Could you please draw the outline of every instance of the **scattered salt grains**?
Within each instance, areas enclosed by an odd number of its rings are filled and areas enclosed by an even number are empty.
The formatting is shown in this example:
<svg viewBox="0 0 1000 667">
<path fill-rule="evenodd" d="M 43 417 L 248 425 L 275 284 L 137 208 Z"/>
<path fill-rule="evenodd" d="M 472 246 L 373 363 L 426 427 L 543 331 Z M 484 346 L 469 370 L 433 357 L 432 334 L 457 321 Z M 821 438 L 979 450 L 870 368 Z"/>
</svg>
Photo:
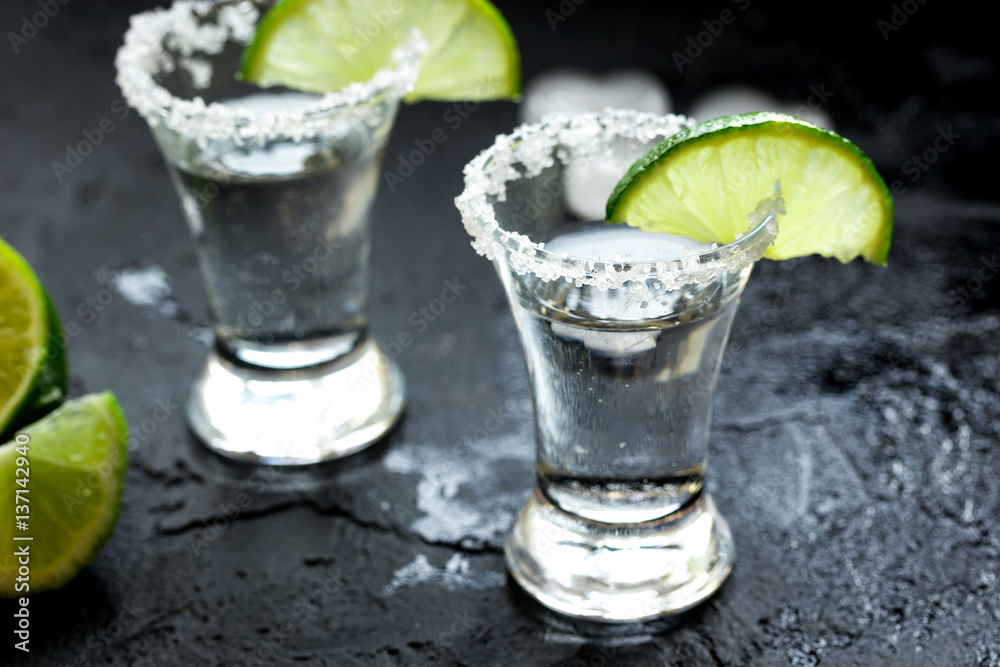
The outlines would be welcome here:
<svg viewBox="0 0 1000 667">
<path fill-rule="evenodd" d="M 131 305 L 142 306 L 158 306 L 171 294 L 167 273 L 157 265 L 151 265 L 140 268 L 129 268 L 117 273 L 111 283 L 111 287 L 121 294 Z"/>
<path fill-rule="evenodd" d="M 200 89 L 206 88 L 211 82 L 213 74 L 213 67 L 209 62 L 203 59 L 193 58 L 181 58 L 179 62 L 184 69 L 188 72 L 192 79 L 194 87 Z"/>
<path fill-rule="evenodd" d="M 155 264 L 148 263 L 141 266 L 118 269 L 111 267 L 105 267 L 98 270 L 98 280 L 107 283 L 108 287 L 121 295 L 124 300 L 134 306 L 154 308 L 159 315 L 174 321 L 186 316 L 185 324 L 182 331 L 184 335 L 207 346 L 214 345 L 214 335 L 210 328 L 194 324 L 183 307 L 172 295 L 169 277 L 163 268 Z"/>
<path fill-rule="evenodd" d="M 974 501 L 971 499 L 966 499 L 963 510 L 962 515 L 962 520 L 967 524 L 973 523 L 974 517 Z"/>
<path fill-rule="evenodd" d="M 408 564 L 400 568 L 394 573 L 392 581 L 383 588 L 383 595 L 387 597 L 396 593 L 399 589 L 427 585 L 436 585 L 451 590 L 470 589 L 479 590 L 502 587 L 506 581 L 505 575 L 499 571 L 476 572 L 471 569 L 468 557 L 456 552 L 441 569 L 432 565 L 424 554 L 419 554 Z"/>
<path fill-rule="evenodd" d="M 630 287 L 630 292 L 637 294 L 644 294 L 649 291 L 649 286 L 647 285 L 645 280 L 635 280 Z"/>
<path fill-rule="evenodd" d="M 457 544 L 467 540 L 482 543 L 489 543 L 498 539 L 509 525 L 512 515 L 523 502 L 523 496 L 494 489 L 488 481 L 498 462 L 518 464 L 528 469 L 533 458 L 533 443 L 532 426 L 526 422 L 521 430 L 481 441 L 466 442 L 457 452 L 454 448 L 437 448 L 420 444 L 403 444 L 386 455 L 383 464 L 387 472 L 398 474 L 420 474 L 414 492 L 416 507 L 421 514 L 410 523 L 409 528 L 429 542 Z M 531 408 L 521 405 L 518 410 Z"/>
</svg>

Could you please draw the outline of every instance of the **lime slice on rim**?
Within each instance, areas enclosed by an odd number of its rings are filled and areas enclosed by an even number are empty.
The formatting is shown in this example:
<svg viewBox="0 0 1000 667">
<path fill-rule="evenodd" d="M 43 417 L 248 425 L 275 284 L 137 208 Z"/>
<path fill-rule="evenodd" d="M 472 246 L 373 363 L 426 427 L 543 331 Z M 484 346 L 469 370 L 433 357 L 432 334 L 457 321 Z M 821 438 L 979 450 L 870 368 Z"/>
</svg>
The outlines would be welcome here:
<svg viewBox="0 0 1000 667">
<path fill-rule="evenodd" d="M 747 215 L 779 185 L 786 212 L 778 220 L 778 236 L 764 256 L 776 260 L 816 254 L 848 262 L 859 256 L 875 264 L 885 264 L 891 241 L 893 225 L 893 202 L 886 185 L 867 156 L 849 140 L 796 118 L 778 113 L 763 112 L 715 119 L 681 131 L 652 148 L 629 169 L 608 198 L 606 213 L 609 222 L 623 222 L 648 230 L 689 237 L 702 242 L 730 243 L 747 230 Z"/>
<path fill-rule="evenodd" d="M 0 239 L 0 443 L 9 438 L 15 429 L 39 418 L 59 405 L 66 395 L 67 373 L 64 341 L 58 316 L 48 296 L 27 262 L 5 242 Z"/>
<path fill-rule="evenodd" d="M 0 448 L 0 545 L 28 545 L 30 552 L 28 590 L 18 589 L 18 562 L 0 555 L 0 597 L 14 597 L 60 587 L 76 576 L 82 568 L 90 564 L 113 530 L 118 517 L 127 459 L 127 423 L 113 394 L 105 392 L 70 401 L 41 420 L 19 432 L 18 437 Z M 30 537 L 31 541 L 14 541 L 13 537 Z M 24 511 L 15 510 L 16 504 L 27 508 L 27 518 Z M 19 519 L 24 521 L 24 528 L 17 525 Z"/>
<path fill-rule="evenodd" d="M 480 100 L 517 98 L 521 90 L 521 69 L 517 45 L 510 28 L 498 10 L 488 0 L 284 0 L 272 8 L 259 25 L 254 38 L 243 56 L 242 79 L 262 86 L 279 85 L 315 93 L 333 92 L 352 82 L 365 81 L 390 64 L 390 55 L 412 28 L 419 28 L 429 47 L 421 60 L 418 81 L 404 100 Z"/>
</svg>

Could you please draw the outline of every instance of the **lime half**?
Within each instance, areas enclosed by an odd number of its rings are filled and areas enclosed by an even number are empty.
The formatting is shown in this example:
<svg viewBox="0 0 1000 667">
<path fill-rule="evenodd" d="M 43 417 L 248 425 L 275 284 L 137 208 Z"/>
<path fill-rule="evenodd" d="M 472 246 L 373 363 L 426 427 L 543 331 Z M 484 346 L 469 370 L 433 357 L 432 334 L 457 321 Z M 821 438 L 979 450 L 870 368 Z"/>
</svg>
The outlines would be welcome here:
<svg viewBox="0 0 1000 667">
<path fill-rule="evenodd" d="M 263 86 L 280 85 L 316 93 L 334 92 L 353 82 L 365 81 L 390 64 L 391 52 L 401 44 L 411 28 L 418 28 L 429 46 L 421 60 L 418 80 L 405 101 L 514 99 L 521 91 L 520 55 L 510 27 L 496 8 L 486 0 L 283 0 L 272 8 L 260 24 L 253 40 L 246 50 L 242 66 L 242 79 Z"/>
<path fill-rule="evenodd" d="M 631 167 L 612 192 L 607 204 L 607 221 L 627 223 L 647 230 L 689 237 L 702 242 L 730 243 L 747 230 L 747 215 L 779 185 L 786 212 L 779 218 L 777 239 L 763 256 L 778 260 L 814 254 L 836 258 L 845 263 L 859 256 L 870 262 L 884 265 L 891 243 L 894 205 L 886 184 L 866 155 L 849 140 L 796 118 L 776 113 L 765 112 L 714 119 L 677 133 L 651 149 Z"/>
<path fill-rule="evenodd" d="M 90 564 L 113 530 L 118 517 L 127 461 L 127 423 L 113 394 L 105 392 L 70 401 L 38 422 L 19 432 L 15 439 L 0 448 L 0 545 L 28 546 L 30 552 L 28 590 L 18 586 L 18 562 L 0 557 L 0 597 L 12 597 L 57 588 L 68 582 L 84 567 Z"/>
<path fill-rule="evenodd" d="M 5 242 L 0 239 L 0 443 L 11 437 L 15 429 L 43 416 L 61 403 L 66 394 L 67 376 L 65 345 L 58 316 L 48 296 L 27 262 Z"/>
</svg>

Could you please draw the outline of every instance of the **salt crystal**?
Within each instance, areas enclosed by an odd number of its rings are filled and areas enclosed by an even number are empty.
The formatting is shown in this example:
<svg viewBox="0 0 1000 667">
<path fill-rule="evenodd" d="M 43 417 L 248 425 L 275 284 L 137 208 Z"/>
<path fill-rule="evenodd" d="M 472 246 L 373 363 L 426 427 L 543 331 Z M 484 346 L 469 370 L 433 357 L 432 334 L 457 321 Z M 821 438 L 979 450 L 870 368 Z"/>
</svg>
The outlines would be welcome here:
<svg viewBox="0 0 1000 667">
<path fill-rule="evenodd" d="M 158 8 L 134 15 L 115 60 L 117 73 L 116 80 L 126 99 L 153 127 L 161 125 L 204 146 L 208 140 L 230 139 L 240 143 L 248 141 L 264 142 L 276 136 L 300 136 L 332 130 L 349 116 L 370 124 L 383 112 L 374 101 L 385 95 L 400 97 L 412 88 L 417 76 L 420 57 L 427 49 L 427 41 L 414 29 L 391 55 L 389 67 L 378 71 L 369 81 L 349 84 L 339 91 L 328 93 L 307 106 L 261 115 L 218 103 L 207 104 L 198 95 L 188 100 L 173 96 L 157 82 L 156 77 L 182 67 L 190 73 L 196 86 L 204 87 L 211 81 L 211 66 L 202 56 L 217 55 L 231 42 L 246 44 L 253 38 L 260 12 L 252 2 L 240 2 L 217 11 L 214 3 L 177 0 L 168 8 Z M 171 51 L 175 51 L 181 56 L 175 61 Z"/>
<path fill-rule="evenodd" d="M 501 136 L 465 167 L 465 189 L 455 200 L 465 227 L 473 238 L 472 246 L 490 259 L 504 258 L 514 271 L 523 275 L 534 274 L 546 281 L 558 279 L 579 285 L 590 285 L 602 290 L 623 288 L 627 283 L 655 278 L 666 289 L 674 289 L 685 284 L 712 280 L 722 271 L 738 271 L 758 260 L 776 233 L 776 216 L 784 211 L 779 192 L 762 202 L 748 218 L 748 237 L 765 239 L 767 243 L 734 243 L 677 260 L 657 262 L 635 262 L 626 270 L 609 262 L 564 256 L 547 250 L 524 235 L 503 230 L 492 202 L 504 198 L 508 183 L 532 176 L 531 170 L 518 170 L 516 164 L 543 164 L 551 161 L 558 151 L 565 155 L 560 161 L 571 164 L 605 155 L 617 140 L 648 141 L 661 140 L 692 124 L 691 120 L 682 116 L 648 114 L 632 111 L 608 109 L 602 112 L 550 116 L 542 123 L 521 125 L 510 134 Z"/>
</svg>

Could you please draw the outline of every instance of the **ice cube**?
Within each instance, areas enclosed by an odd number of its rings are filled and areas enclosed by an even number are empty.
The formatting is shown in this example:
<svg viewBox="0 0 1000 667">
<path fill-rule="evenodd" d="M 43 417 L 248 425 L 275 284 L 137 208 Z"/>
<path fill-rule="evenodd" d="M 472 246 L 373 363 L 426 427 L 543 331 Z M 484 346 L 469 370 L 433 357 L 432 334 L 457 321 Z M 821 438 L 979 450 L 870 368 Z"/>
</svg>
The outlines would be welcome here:
<svg viewBox="0 0 1000 667">
<path fill-rule="evenodd" d="M 537 122 L 547 114 L 557 112 L 599 111 L 609 107 L 644 111 L 657 114 L 669 113 L 672 108 L 672 101 L 668 90 L 658 77 L 648 71 L 636 69 L 622 69 L 599 73 L 567 68 L 550 70 L 540 73 L 527 85 L 520 111 L 522 122 Z"/>
<path fill-rule="evenodd" d="M 656 348 L 659 331 L 641 331 L 637 332 L 619 331 L 595 331 L 553 322 L 551 326 L 553 334 L 567 340 L 582 342 L 587 349 L 614 358 L 624 358 L 647 352 Z"/>
<path fill-rule="evenodd" d="M 746 85 L 731 85 L 717 88 L 704 94 L 693 103 L 688 113 L 700 123 L 717 117 L 761 111 L 774 111 L 797 117 L 829 130 L 834 130 L 834 124 L 830 115 L 817 106 L 817 102 L 781 102 L 766 92 Z"/>
<path fill-rule="evenodd" d="M 645 151 L 648 147 L 640 144 L 633 148 L 623 146 L 617 147 L 613 154 L 603 159 L 581 162 L 570 162 L 564 176 L 567 207 L 576 215 L 585 220 L 597 220 L 604 219 L 607 200 L 615 186 L 628 169 Z"/>
<path fill-rule="evenodd" d="M 821 109 L 817 108 L 812 108 L 808 103 L 799 103 L 792 102 L 779 105 L 775 110 L 807 121 L 825 129 L 834 130 L 834 123 L 830 115 Z"/>
<path fill-rule="evenodd" d="M 526 88 L 520 112 L 522 122 L 537 122 L 549 113 L 564 112 L 600 111 L 609 107 L 636 110 L 662 115 L 672 111 L 672 101 L 668 90 L 659 78 L 650 72 L 638 69 L 622 69 L 599 73 L 567 68 L 545 71 L 534 77 Z M 646 144 L 616 146 L 612 156 L 583 163 L 570 163 L 565 174 L 566 204 L 573 213 L 585 219 L 604 219 L 606 199 L 628 167 L 648 149 Z"/>
<path fill-rule="evenodd" d="M 716 88 L 702 95 L 690 107 L 689 115 L 693 117 L 700 123 L 717 117 L 761 111 L 774 111 L 780 105 L 778 101 L 766 92 L 749 86 L 741 85 L 733 85 Z"/>
</svg>

